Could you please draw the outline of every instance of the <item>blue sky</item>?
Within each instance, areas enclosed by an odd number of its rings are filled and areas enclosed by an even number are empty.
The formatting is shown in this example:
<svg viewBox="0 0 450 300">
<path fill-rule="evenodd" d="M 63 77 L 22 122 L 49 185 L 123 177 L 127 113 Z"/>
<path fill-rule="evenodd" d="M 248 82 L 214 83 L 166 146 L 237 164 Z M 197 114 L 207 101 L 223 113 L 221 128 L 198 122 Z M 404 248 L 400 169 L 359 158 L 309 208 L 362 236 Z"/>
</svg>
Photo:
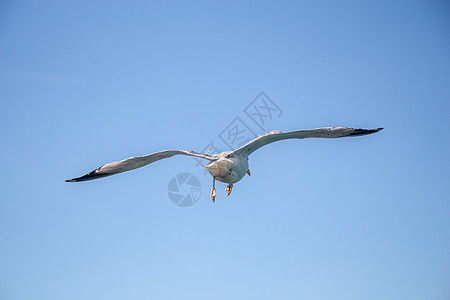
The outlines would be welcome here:
<svg viewBox="0 0 450 300">
<path fill-rule="evenodd" d="M 441 1 L 229 1 L 225 2 L 141 1 L 3 1 L 0 7 L 0 113 L 1 134 L 0 267 L 0 298 L 5 300 L 44 299 L 446 299 L 450 297 L 449 113 L 450 77 L 449 5 Z M 232 195 L 226 197 L 223 184 L 218 182 L 216 204 L 209 200 L 211 181 L 190 157 L 174 157 L 128 173 L 84 183 L 64 183 L 65 179 L 80 176 L 105 163 L 167 149 L 186 149 L 201 151 L 238 116 L 249 126 L 256 126 L 243 111 L 263 90 L 284 113 L 266 123 L 266 131 L 336 126 L 371 128 L 382 127 L 386 130 L 371 136 L 333 140 L 284 141 L 263 148 L 249 156 L 252 175 L 235 184 Z M 167 185 L 174 176 L 187 171 L 201 180 L 202 195 L 197 204 L 186 208 L 176 207 L 168 198 Z"/>
</svg>

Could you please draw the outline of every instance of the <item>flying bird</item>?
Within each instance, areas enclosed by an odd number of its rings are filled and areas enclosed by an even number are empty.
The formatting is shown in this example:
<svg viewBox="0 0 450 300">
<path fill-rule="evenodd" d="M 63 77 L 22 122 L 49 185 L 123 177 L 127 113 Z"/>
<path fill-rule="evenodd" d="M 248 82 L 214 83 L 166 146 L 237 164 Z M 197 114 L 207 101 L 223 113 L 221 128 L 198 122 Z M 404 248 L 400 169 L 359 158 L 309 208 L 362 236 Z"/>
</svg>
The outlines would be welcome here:
<svg viewBox="0 0 450 300">
<path fill-rule="evenodd" d="M 215 182 L 217 180 L 228 184 L 225 190 L 228 196 L 231 193 L 233 184 L 241 180 L 246 174 L 251 175 L 249 168 L 248 159 L 249 155 L 258 149 L 268 144 L 278 141 L 288 139 L 321 138 L 335 138 L 368 135 L 377 132 L 384 128 L 370 129 L 359 129 L 343 127 L 327 127 L 322 128 L 284 132 L 277 130 L 261 135 L 239 148 L 233 151 L 229 151 L 216 154 L 204 154 L 187 150 L 166 150 L 143 156 L 132 157 L 119 161 L 106 164 L 81 177 L 66 180 L 66 182 L 77 182 L 90 180 L 108 176 L 139 168 L 159 160 L 177 155 L 184 155 L 198 157 L 210 161 L 205 168 L 209 171 L 213 178 L 213 182 L 210 197 L 214 203 L 216 195 Z"/>
</svg>

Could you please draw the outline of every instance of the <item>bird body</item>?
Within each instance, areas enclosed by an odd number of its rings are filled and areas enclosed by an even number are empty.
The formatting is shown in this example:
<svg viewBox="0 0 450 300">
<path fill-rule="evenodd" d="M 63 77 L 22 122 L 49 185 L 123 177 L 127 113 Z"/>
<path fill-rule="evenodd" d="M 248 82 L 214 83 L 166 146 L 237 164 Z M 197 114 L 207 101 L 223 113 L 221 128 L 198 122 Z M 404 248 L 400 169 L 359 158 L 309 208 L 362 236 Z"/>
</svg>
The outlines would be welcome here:
<svg viewBox="0 0 450 300">
<path fill-rule="evenodd" d="M 234 155 L 231 151 L 229 152 L 224 152 L 224 156 L 215 161 L 210 162 L 205 168 L 209 171 L 209 173 L 219 181 L 226 183 L 230 182 L 229 178 L 230 170 L 232 170 L 231 175 L 231 182 L 235 183 L 239 181 L 244 177 L 248 170 L 248 157 L 238 155 Z"/>
<path fill-rule="evenodd" d="M 81 177 L 66 180 L 66 182 L 76 182 L 90 180 L 108 176 L 142 167 L 153 162 L 176 155 L 184 155 L 198 157 L 205 159 L 209 161 L 208 165 L 205 167 L 213 177 L 213 187 L 211 193 L 211 200 L 214 201 L 215 197 L 215 180 L 227 183 L 229 183 L 226 189 L 228 195 L 230 194 L 234 183 L 240 181 L 246 174 L 251 175 L 248 166 L 248 156 L 256 150 L 264 146 L 277 141 L 288 139 L 321 138 L 335 138 L 368 135 L 377 132 L 384 128 L 370 129 L 359 129 L 344 127 L 327 127 L 322 128 L 284 132 L 276 130 L 256 138 L 239 148 L 233 151 L 229 151 L 216 154 L 202 154 L 197 152 L 186 150 L 166 150 L 143 156 L 133 157 L 104 165 Z"/>
</svg>

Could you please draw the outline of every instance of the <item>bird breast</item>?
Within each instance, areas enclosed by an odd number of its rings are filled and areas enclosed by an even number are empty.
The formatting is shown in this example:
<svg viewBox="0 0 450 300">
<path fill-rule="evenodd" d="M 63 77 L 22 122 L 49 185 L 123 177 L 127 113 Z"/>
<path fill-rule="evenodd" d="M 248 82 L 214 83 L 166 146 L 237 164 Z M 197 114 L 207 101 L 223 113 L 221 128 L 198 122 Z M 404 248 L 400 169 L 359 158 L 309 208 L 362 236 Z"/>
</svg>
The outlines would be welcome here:
<svg viewBox="0 0 450 300">
<path fill-rule="evenodd" d="M 216 179 L 222 182 L 228 183 L 230 180 L 229 175 L 231 169 L 231 178 L 233 183 L 237 182 L 243 178 L 246 173 L 248 169 L 248 162 L 247 158 L 233 157 L 225 157 L 216 161 L 209 163 L 205 168 L 209 171 L 211 175 L 216 177 Z"/>
</svg>

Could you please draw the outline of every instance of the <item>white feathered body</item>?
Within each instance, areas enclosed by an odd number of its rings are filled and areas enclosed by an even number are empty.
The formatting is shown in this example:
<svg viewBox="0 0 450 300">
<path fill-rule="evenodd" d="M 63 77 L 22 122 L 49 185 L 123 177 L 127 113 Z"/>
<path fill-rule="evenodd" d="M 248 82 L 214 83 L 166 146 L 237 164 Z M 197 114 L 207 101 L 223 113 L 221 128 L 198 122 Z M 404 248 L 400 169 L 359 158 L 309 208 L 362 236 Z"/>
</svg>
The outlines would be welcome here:
<svg viewBox="0 0 450 300">
<path fill-rule="evenodd" d="M 230 152 L 226 152 L 222 157 L 215 161 L 211 162 L 205 167 L 209 172 L 213 176 L 215 176 L 217 180 L 225 183 L 229 183 L 230 179 L 230 169 L 231 171 L 231 179 L 234 184 L 239 181 L 246 175 L 248 168 L 248 157 L 244 157 L 237 155 L 233 154 Z"/>
</svg>

